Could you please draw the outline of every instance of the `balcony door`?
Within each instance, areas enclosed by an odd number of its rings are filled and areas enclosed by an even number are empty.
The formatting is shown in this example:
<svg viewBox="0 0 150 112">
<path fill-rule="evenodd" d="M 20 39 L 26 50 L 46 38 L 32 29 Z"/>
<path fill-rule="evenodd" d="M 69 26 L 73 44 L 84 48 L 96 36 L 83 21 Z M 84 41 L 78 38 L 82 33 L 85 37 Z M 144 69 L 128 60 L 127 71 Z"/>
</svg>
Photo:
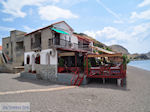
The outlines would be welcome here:
<svg viewBox="0 0 150 112">
<path fill-rule="evenodd" d="M 59 33 L 55 33 L 55 43 L 56 45 L 60 45 L 60 34 Z"/>
</svg>

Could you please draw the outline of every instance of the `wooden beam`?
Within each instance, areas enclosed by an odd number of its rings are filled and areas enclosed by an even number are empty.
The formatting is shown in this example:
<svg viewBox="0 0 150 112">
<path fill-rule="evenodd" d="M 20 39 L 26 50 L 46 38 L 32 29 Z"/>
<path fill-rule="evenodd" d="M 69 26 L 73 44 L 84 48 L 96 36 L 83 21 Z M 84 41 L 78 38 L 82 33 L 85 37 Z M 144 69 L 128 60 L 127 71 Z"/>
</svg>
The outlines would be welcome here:
<svg viewBox="0 0 150 112">
<path fill-rule="evenodd" d="M 118 53 L 114 54 L 88 54 L 87 57 L 122 57 L 123 56 L 122 53 Z"/>
<path fill-rule="evenodd" d="M 75 56 L 75 52 L 62 52 L 64 53 L 59 53 L 58 56 Z"/>
</svg>

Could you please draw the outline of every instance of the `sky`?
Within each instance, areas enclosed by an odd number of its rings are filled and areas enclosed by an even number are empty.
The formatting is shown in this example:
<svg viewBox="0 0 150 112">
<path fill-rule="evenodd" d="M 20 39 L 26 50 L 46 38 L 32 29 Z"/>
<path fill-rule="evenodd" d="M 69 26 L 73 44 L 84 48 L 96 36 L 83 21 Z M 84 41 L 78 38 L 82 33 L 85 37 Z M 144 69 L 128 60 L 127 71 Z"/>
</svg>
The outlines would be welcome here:
<svg viewBox="0 0 150 112">
<path fill-rule="evenodd" d="M 26 32 L 30 32 L 39 28 L 52 24 L 52 23 L 64 20 L 73 28 L 75 32 L 80 33 L 84 33 L 90 36 L 107 45 L 111 45 L 118 44 L 123 46 L 128 49 L 129 53 L 145 53 L 150 51 L 150 0 L 0 0 L 0 45 L 2 45 L 2 37 L 6 37 L 10 35 L 10 30 L 21 30 Z"/>
</svg>

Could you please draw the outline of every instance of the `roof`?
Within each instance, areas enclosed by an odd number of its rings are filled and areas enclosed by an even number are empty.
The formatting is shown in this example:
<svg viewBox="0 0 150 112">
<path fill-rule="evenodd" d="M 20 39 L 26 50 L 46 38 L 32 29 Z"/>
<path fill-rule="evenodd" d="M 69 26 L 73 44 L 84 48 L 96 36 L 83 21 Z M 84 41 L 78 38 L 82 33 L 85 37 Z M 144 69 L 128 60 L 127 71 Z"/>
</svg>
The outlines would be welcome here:
<svg viewBox="0 0 150 112">
<path fill-rule="evenodd" d="M 0 46 L 0 50 L 2 50 L 2 46 Z"/>
<path fill-rule="evenodd" d="M 91 39 L 90 39 L 85 36 L 77 34 L 72 34 L 75 36 L 79 39 L 89 41 L 87 42 L 92 42 L 90 41 L 95 42 Z"/>
<path fill-rule="evenodd" d="M 41 28 L 29 33 L 25 34 L 26 37 L 28 35 L 39 31 L 50 27 L 56 24 L 62 23 L 63 22 L 68 26 L 71 31 L 73 31 L 73 29 L 64 21 L 61 21 L 54 23 L 45 27 Z"/>
<path fill-rule="evenodd" d="M 87 51 L 83 50 L 81 50 L 77 49 L 79 50 L 73 49 L 61 48 L 56 48 L 60 50 L 69 51 L 80 52 L 87 53 Z"/>
<path fill-rule="evenodd" d="M 81 39 L 86 40 L 90 42 L 91 42 L 102 45 L 102 46 L 106 46 L 106 45 L 102 43 L 91 37 L 85 34 L 81 33 L 79 34 L 75 33 L 73 34 L 79 38 L 77 39 Z"/>
</svg>

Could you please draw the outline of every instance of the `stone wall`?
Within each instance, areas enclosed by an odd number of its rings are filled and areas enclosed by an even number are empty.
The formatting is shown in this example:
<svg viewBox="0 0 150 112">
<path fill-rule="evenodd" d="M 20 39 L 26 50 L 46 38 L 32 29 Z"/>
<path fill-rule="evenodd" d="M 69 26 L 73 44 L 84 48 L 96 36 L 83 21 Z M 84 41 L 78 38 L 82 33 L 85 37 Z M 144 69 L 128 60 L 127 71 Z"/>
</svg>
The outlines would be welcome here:
<svg viewBox="0 0 150 112">
<path fill-rule="evenodd" d="M 45 80 L 49 80 L 55 82 L 57 79 L 57 66 L 55 65 L 47 65 L 35 64 L 35 68 L 37 77 L 38 78 Z M 27 72 L 32 69 L 32 65 L 27 65 L 26 63 L 25 68 L 25 72 Z"/>
<path fill-rule="evenodd" d="M 25 72 L 29 72 L 29 70 L 32 70 L 32 65 L 27 64 L 24 66 L 24 70 Z"/>
</svg>

